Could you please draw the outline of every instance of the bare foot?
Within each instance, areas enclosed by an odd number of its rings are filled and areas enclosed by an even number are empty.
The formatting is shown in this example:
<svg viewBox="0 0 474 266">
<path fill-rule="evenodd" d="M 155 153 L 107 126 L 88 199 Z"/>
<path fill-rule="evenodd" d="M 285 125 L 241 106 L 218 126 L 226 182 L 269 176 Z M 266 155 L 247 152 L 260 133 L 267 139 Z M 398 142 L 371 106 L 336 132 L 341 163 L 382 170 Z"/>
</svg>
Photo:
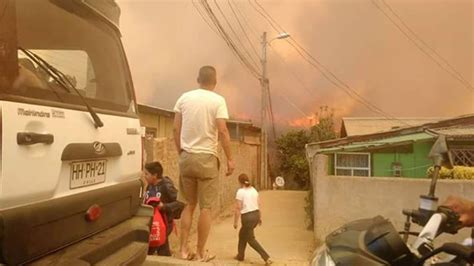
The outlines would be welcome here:
<svg viewBox="0 0 474 266">
<path fill-rule="evenodd" d="M 181 251 L 181 253 L 180 251 L 181 255 L 180 259 L 187 260 L 194 260 L 194 259 L 196 256 L 197 255 L 193 252 L 185 252 Z"/>
<path fill-rule="evenodd" d="M 209 253 L 210 252 L 206 250 L 206 251 L 203 255 L 199 256 L 198 257 L 198 261 L 203 262 L 208 262 L 216 258 L 216 255 Z"/>
</svg>

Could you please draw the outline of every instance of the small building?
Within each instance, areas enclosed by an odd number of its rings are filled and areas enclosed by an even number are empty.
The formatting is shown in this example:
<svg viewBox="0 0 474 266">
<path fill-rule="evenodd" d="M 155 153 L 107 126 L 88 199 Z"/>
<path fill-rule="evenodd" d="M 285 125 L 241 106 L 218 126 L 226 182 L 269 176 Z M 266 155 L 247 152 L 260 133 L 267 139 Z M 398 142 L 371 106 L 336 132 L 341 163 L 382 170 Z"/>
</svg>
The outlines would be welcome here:
<svg viewBox="0 0 474 266">
<path fill-rule="evenodd" d="M 250 120 L 244 121 L 246 120 L 240 120 L 230 119 L 227 121 L 227 125 L 229 133 L 231 140 L 241 141 L 247 143 L 247 144 L 260 145 L 261 137 L 261 128 L 254 126 Z"/>
<path fill-rule="evenodd" d="M 178 156 L 173 138 L 173 126 L 175 113 L 171 110 L 140 104 L 138 106 L 140 122 L 146 133 L 143 139 L 143 163 L 151 162 L 157 160 L 161 162 L 169 175 L 178 177 Z M 247 120 L 231 119 L 227 120 L 227 125 L 231 141 L 231 148 L 234 159 L 239 167 L 239 171 L 243 171 L 253 178 L 253 184 L 260 189 L 268 188 L 270 183 L 269 179 L 261 176 L 261 140 L 261 129 L 253 125 L 251 121 Z M 222 161 L 226 159 L 223 151 L 219 155 Z M 229 181 L 224 181 L 224 183 L 228 182 L 233 183 Z"/>
<path fill-rule="evenodd" d="M 308 144 L 307 149 L 308 158 L 312 158 L 315 154 L 325 154 L 329 156 L 329 174 L 351 176 L 381 176 L 412 177 L 417 178 L 426 176 L 427 169 L 432 165 L 432 161 L 427 157 L 439 133 L 446 135 L 451 156 L 455 165 L 474 167 L 474 114 L 451 119 L 447 119 L 415 126 L 403 127 L 376 133 L 357 135 L 350 135 L 340 139 Z M 343 124 L 346 128 L 341 128 L 347 132 L 347 125 Z"/>
<path fill-rule="evenodd" d="M 142 104 L 138 105 L 139 116 L 142 127 L 144 127 L 146 135 L 153 138 L 172 138 L 173 134 L 174 112 L 171 110 L 151 106 Z"/>
<path fill-rule="evenodd" d="M 151 106 L 142 104 L 138 104 L 139 117 L 143 128 L 144 126 L 146 135 L 153 138 L 173 138 L 173 134 L 174 112 L 171 110 Z M 239 120 L 230 118 L 227 122 L 227 125 L 231 139 L 231 140 L 244 142 L 248 144 L 260 145 L 260 141 L 261 131 L 259 127 L 254 126 L 250 120 Z"/>
</svg>

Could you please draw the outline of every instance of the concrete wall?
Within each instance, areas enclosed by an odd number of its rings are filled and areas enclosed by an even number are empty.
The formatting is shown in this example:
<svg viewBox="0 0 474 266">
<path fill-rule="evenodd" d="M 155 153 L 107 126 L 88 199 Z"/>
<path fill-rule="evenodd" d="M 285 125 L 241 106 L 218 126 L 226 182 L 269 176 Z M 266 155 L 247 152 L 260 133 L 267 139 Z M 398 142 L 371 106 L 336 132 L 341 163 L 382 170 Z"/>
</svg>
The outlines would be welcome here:
<svg viewBox="0 0 474 266">
<path fill-rule="evenodd" d="M 402 214 L 402 209 L 418 208 L 419 194 L 428 194 L 430 179 L 395 178 L 385 177 L 353 177 L 331 176 L 327 175 L 328 158 L 324 155 L 316 155 L 312 160 L 311 167 L 314 198 L 314 232 L 316 241 L 319 245 L 325 239 L 326 235 L 345 223 L 357 219 L 373 217 L 377 215 L 381 215 L 391 220 L 397 229 L 402 230 L 405 218 Z M 441 202 L 449 195 L 463 196 L 474 200 L 474 182 L 457 180 L 439 180 L 436 193 Z M 449 239 L 460 240 L 469 236 L 471 230 L 463 229 L 461 233 Z M 419 231 L 419 227 L 413 226 L 413 230 Z"/>
</svg>

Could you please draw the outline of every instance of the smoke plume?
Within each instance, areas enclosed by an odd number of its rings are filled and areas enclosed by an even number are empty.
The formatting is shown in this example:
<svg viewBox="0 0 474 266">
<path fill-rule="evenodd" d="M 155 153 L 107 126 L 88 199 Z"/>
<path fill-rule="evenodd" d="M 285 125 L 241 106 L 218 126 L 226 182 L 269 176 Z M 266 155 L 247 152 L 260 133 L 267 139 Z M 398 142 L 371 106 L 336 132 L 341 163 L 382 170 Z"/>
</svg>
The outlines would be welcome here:
<svg viewBox="0 0 474 266">
<path fill-rule="evenodd" d="M 317 59 L 354 90 L 386 112 L 398 117 L 450 117 L 474 112 L 474 91 L 466 88 L 417 49 L 375 6 L 370 0 L 332 0 L 308 1 L 280 0 L 266 1 L 258 1 L 275 20 Z M 213 65 L 217 68 L 219 82 L 217 91 L 226 98 L 231 116 L 242 119 L 252 119 L 258 126 L 260 119 L 260 83 L 238 61 L 221 38 L 214 33 L 198 13 L 191 0 L 163 1 L 118 0 L 122 10 L 121 25 L 124 45 L 130 64 L 139 102 L 170 109 L 182 93 L 196 87 L 196 74 L 201 65 Z M 309 126 L 303 121 L 311 119 L 321 106 L 330 106 L 336 117 L 349 116 L 378 116 L 334 86 L 301 58 L 285 40 L 274 40 L 268 50 L 268 68 L 275 119 L 280 129 L 290 126 Z M 423 1 L 385 0 L 418 35 L 457 69 L 469 83 L 474 84 L 473 70 L 474 3 L 469 0 L 441 1 Z M 270 38 L 278 35 L 251 5 L 250 1 L 232 1 L 253 27 L 245 29 L 257 52 L 261 54 L 260 35 L 266 30 Z M 243 42 L 247 42 L 226 0 L 218 0 L 219 5 Z M 224 26 L 229 29 L 212 0 L 209 3 Z M 255 54 L 247 43 L 248 53 Z"/>
</svg>

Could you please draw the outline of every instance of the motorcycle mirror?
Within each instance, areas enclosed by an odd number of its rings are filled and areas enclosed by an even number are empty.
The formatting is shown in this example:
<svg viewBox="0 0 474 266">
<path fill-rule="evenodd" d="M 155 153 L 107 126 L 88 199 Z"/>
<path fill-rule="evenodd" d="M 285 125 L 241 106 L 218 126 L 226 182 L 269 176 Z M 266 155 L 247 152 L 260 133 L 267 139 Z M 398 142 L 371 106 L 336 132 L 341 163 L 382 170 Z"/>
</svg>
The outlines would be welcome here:
<svg viewBox="0 0 474 266">
<path fill-rule="evenodd" d="M 432 147 L 430 152 L 429 154 L 429 158 L 433 160 L 435 166 L 442 166 L 451 169 L 453 168 L 453 164 L 451 155 L 449 152 L 448 146 L 446 140 L 446 136 L 444 135 L 439 135 L 438 139 L 436 141 Z"/>
</svg>

